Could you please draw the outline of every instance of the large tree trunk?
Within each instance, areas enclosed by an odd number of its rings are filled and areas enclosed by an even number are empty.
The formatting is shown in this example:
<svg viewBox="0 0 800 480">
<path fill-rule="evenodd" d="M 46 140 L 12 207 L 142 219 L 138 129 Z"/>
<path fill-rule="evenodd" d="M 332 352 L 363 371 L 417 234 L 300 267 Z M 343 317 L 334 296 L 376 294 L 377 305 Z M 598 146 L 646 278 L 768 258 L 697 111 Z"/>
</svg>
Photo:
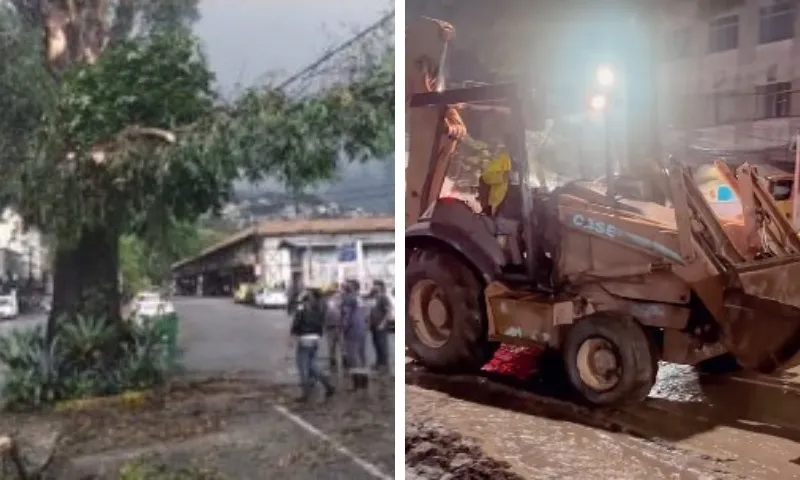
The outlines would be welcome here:
<svg viewBox="0 0 800 480">
<path fill-rule="evenodd" d="M 116 232 L 105 227 L 83 228 L 78 241 L 70 245 L 60 245 L 55 254 L 54 261 L 54 287 L 52 308 L 48 321 L 48 332 L 51 337 L 57 321 L 69 321 L 79 315 L 102 318 L 109 322 L 120 322 L 120 297 L 118 281 L 119 267 L 119 237 Z"/>
<path fill-rule="evenodd" d="M 56 80 L 69 68 L 79 64 L 93 64 L 107 46 L 127 37 L 134 27 L 136 0 L 120 0 L 114 4 L 108 0 L 95 0 L 83 2 L 50 0 L 40 1 L 12 0 L 16 8 L 28 21 L 42 29 L 45 49 L 45 63 Z M 54 287 L 52 309 L 48 319 L 48 338 L 52 338 L 57 321 L 68 321 L 79 315 L 103 318 L 110 322 L 119 322 L 121 315 L 118 283 L 119 265 L 119 233 L 106 227 L 96 226 L 83 229 L 77 242 L 66 245 L 59 245 L 54 256 Z M 109 15 L 112 8 L 115 14 Z M 93 153 L 103 154 L 102 150 Z"/>
</svg>

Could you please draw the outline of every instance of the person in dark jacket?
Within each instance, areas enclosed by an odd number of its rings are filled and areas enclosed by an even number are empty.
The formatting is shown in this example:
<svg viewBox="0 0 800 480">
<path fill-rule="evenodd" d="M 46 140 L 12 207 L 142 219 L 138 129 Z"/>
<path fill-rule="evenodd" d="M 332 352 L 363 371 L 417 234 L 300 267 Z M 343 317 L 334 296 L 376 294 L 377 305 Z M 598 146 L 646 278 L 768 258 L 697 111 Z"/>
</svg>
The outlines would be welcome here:
<svg viewBox="0 0 800 480">
<path fill-rule="evenodd" d="M 308 401 L 318 380 L 325 389 L 326 398 L 332 397 L 335 390 L 330 378 L 320 370 L 317 364 L 317 355 L 326 319 L 326 309 L 319 290 L 310 289 L 304 297 L 303 307 L 296 311 L 291 328 L 292 341 L 296 343 L 296 360 L 301 383 L 302 391 L 301 401 Z"/>
<path fill-rule="evenodd" d="M 391 313 L 391 303 L 387 295 L 385 283 L 380 280 L 373 281 L 373 288 L 371 293 L 374 303 L 369 313 L 369 327 L 372 338 L 376 356 L 375 370 L 384 373 L 389 370 L 389 363 L 388 324 Z"/>
<path fill-rule="evenodd" d="M 369 374 L 366 363 L 367 312 L 359 295 L 360 291 L 360 284 L 356 281 L 349 281 L 346 285 L 341 304 L 341 318 L 346 354 L 353 390 L 364 390 L 368 388 Z"/>
<path fill-rule="evenodd" d="M 301 297 L 303 293 L 302 289 L 298 283 L 292 282 L 288 290 L 287 295 L 287 312 L 290 316 L 294 316 L 302 302 Z"/>
<path fill-rule="evenodd" d="M 331 370 L 338 370 L 339 367 L 346 368 L 345 356 L 342 351 L 343 337 L 343 332 L 341 318 L 341 311 L 342 293 L 339 288 L 338 284 L 328 287 L 325 297 L 327 311 L 326 326 L 324 335 L 327 340 L 329 360 Z"/>
</svg>

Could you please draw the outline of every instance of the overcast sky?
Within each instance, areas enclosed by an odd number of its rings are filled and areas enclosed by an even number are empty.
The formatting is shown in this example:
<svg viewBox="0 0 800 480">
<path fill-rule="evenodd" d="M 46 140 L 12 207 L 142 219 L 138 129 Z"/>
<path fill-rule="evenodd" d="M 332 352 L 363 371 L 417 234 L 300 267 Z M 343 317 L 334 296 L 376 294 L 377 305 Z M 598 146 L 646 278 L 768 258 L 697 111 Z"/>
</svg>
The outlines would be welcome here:
<svg viewBox="0 0 800 480">
<path fill-rule="evenodd" d="M 377 21 L 394 3 L 387 0 L 201 0 L 201 19 L 196 27 L 197 34 L 203 39 L 210 63 L 224 92 L 230 93 L 238 83 L 248 86 L 268 72 L 282 72 L 277 78 L 282 79 L 313 62 L 326 50 L 345 41 L 357 31 Z M 338 172 L 338 181 L 320 187 L 318 191 L 329 200 L 374 211 L 391 212 L 394 205 L 391 189 L 394 183 L 393 163 L 385 160 L 358 164 L 349 164 Z M 361 196 L 353 194 L 354 190 L 363 192 Z M 276 187 L 265 185 L 270 191 Z"/>
<path fill-rule="evenodd" d="M 283 78 L 314 61 L 327 49 L 346 40 L 355 31 L 376 21 L 394 3 L 386 0 L 200 0 L 202 20 L 196 26 L 197 33 L 204 41 L 211 65 L 214 70 L 223 89 L 228 93 L 238 82 L 248 86 L 268 72 L 283 72 L 278 78 Z"/>
</svg>

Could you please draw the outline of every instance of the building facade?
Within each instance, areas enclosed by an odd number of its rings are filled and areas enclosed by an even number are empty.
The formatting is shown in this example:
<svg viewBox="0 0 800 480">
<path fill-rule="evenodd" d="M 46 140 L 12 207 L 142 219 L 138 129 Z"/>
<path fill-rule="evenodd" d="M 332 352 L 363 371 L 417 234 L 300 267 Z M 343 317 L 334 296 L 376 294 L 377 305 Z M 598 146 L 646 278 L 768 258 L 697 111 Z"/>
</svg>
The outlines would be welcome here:
<svg viewBox="0 0 800 480">
<path fill-rule="evenodd" d="M 752 0 L 712 2 L 718 7 L 711 13 L 700 10 L 706 2 L 680 0 L 670 3 L 663 21 L 665 49 L 659 73 L 659 111 L 665 143 L 673 149 L 684 148 L 694 154 L 725 152 L 748 161 L 785 162 L 793 159 L 787 148 L 791 138 L 800 126 L 800 21 L 797 0 Z"/>
<path fill-rule="evenodd" d="M 25 230 L 21 217 L 11 210 L 7 208 L 0 216 L 0 278 L 6 280 L 13 278 L 23 281 L 29 279 L 40 281 L 44 279 L 46 268 L 46 254 L 41 235 L 39 231 L 32 228 Z"/>
<path fill-rule="evenodd" d="M 332 233 L 304 233 L 275 236 L 265 236 L 262 241 L 259 263 L 255 273 L 258 281 L 269 287 L 287 286 L 293 283 L 312 286 L 323 286 L 351 279 L 359 280 L 362 285 L 368 285 L 375 280 L 381 280 L 391 285 L 394 281 L 395 241 L 393 229 L 374 231 L 343 231 Z"/>
<path fill-rule="evenodd" d="M 394 221 L 393 217 L 351 217 L 345 218 L 296 219 L 292 220 L 268 220 L 240 232 L 196 256 L 172 265 L 176 289 L 185 294 L 228 295 L 241 283 L 257 283 L 266 287 L 287 288 L 291 286 L 324 286 L 352 279 L 357 280 L 366 288 L 375 280 L 382 280 L 391 286 L 394 282 L 395 248 Z"/>
</svg>

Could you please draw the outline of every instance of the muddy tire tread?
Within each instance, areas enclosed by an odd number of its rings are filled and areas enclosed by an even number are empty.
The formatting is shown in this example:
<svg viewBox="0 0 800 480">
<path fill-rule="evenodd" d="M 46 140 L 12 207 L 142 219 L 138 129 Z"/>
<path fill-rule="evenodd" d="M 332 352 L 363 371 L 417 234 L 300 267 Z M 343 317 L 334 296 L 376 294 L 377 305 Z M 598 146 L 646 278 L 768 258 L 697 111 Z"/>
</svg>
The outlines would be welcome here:
<svg viewBox="0 0 800 480">
<path fill-rule="evenodd" d="M 409 293 L 414 281 L 428 278 L 448 287 L 448 300 L 455 316 L 452 335 L 446 344 L 436 350 L 428 347 L 416 338 L 408 314 L 406 321 L 406 342 L 412 357 L 431 370 L 446 373 L 470 373 L 479 370 L 491 357 L 495 348 L 486 338 L 486 319 L 482 298 L 482 284 L 470 268 L 458 255 L 440 247 L 425 247 L 410 252 L 406 273 L 406 311 L 408 312 Z"/>
<path fill-rule="evenodd" d="M 639 403 L 645 399 L 654 385 L 658 369 L 658 357 L 655 345 L 645 330 L 633 317 L 617 312 L 599 312 L 578 321 L 571 327 L 564 345 L 564 359 L 570 383 L 584 401 L 595 406 L 618 407 Z M 580 378 L 576 365 L 577 352 L 584 340 L 598 336 L 607 339 L 617 347 L 623 357 L 623 378 L 618 386 L 607 392 L 596 392 L 584 385 Z"/>
</svg>

